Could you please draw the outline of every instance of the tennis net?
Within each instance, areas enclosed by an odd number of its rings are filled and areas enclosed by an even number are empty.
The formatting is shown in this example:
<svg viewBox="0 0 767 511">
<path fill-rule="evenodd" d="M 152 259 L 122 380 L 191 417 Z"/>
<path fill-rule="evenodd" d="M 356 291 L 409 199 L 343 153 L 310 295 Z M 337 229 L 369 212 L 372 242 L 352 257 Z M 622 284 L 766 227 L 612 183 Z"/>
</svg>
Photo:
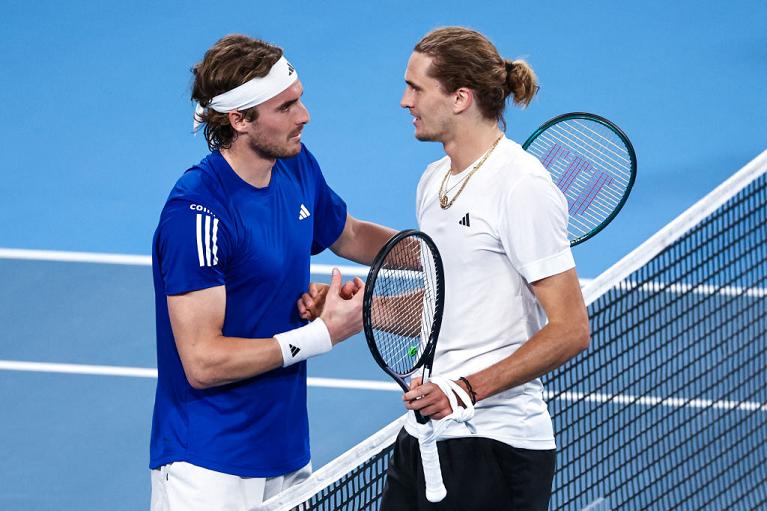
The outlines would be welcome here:
<svg viewBox="0 0 767 511">
<path fill-rule="evenodd" d="M 544 381 L 559 448 L 551 508 L 597 510 L 626 509 L 755 509 L 767 506 L 767 386 L 767 182 L 767 150 L 716 189 L 582 290 L 589 310 L 592 337 L 590 349 L 545 377 Z M 399 419 L 318 471 L 308 481 L 265 503 L 263 510 L 377 510 L 393 441 L 400 426 Z"/>
</svg>

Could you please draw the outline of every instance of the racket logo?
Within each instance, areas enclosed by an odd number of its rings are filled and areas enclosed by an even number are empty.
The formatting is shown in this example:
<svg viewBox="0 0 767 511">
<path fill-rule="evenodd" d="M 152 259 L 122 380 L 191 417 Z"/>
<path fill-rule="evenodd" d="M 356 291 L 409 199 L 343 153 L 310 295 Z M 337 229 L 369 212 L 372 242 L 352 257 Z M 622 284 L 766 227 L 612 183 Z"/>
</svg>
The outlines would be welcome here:
<svg viewBox="0 0 767 511">
<path fill-rule="evenodd" d="M 636 178 L 636 156 L 633 146 L 623 131 L 607 119 L 596 115 L 583 112 L 574 112 L 558 116 L 546 122 L 533 133 L 522 146 L 524 150 L 538 158 L 567 200 L 569 217 L 568 226 L 568 238 L 572 246 L 591 238 L 611 222 L 624 205 Z"/>
<path fill-rule="evenodd" d="M 549 150 L 540 160 L 544 167 L 549 171 L 551 167 L 559 158 L 566 158 L 571 153 L 558 144 L 554 144 Z"/>
<path fill-rule="evenodd" d="M 581 173 L 586 172 L 592 169 L 592 165 L 588 160 L 576 155 L 566 170 L 559 179 L 558 183 L 557 183 L 563 193 L 567 193 L 571 186 L 576 180 L 576 179 Z"/>
<path fill-rule="evenodd" d="M 569 212 L 572 215 L 579 215 L 584 213 L 599 194 L 604 187 L 609 187 L 613 180 L 609 174 L 597 171 L 592 176 L 588 183 L 572 201 L 568 200 Z"/>
</svg>

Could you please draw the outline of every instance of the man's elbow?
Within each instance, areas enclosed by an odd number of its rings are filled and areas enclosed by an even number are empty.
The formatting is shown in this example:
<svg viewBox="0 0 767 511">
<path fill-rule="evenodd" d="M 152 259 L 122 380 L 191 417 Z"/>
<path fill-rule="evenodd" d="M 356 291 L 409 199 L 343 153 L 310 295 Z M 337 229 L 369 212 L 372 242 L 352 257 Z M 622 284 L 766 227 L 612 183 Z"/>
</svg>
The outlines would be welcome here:
<svg viewBox="0 0 767 511">
<path fill-rule="evenodd" d="M 210 373 L 203 368 L 191 368 L 187 369 L 185 366 L 185 375 L 190 386 L 197 390 L 204 390 L 216 386 L 214 379 Z"/>
<path fill-rule="evenodd" d="M 589 326 L 588 321 L 584 321 L 575 331 L 573 337 L 573 342 L 574 346 L 577 350 L 577 353 L 580 353 L 588 349 L 590 342 L 590 330 Z"/>
<path fill-rule="evenodd" d="M 204 390 L 215 386 L 211 380 L 206 379 L 202 377 L 198 377 L 195 375 L 191 375 L 187 374 L 187 381 L 191 387 L 197 390 Z"/>
<path fill-rule="evenodd" d="M 192 355 L 182 359 L 182 364 L 187 380 L 191 387 L 197 390 L 202 390 L 214 387 L 220 384 L 218 377 L 215 370 L 215 365 L 201 355 Z"/>
</svg>

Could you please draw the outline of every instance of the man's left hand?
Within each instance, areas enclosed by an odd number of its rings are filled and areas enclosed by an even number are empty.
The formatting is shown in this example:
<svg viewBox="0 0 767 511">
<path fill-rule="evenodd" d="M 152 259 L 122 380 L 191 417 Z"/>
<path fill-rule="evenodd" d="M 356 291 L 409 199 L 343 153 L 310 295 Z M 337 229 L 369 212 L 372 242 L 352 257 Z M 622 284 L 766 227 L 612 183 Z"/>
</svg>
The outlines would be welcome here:
<svg viewBox="0 0 767 511">
<path fill-rule="evenodd" d="M 437 420 L 442 419 L 453 413 L 449 400 L 440 387 L 431 383 L 421 384 L 422 380 L 420 377 L 414 377 L 411 381 L 410 386 L 410 390 L 404 394 L 403 399 L 406 409 L 420 412 L 422 416 Z M 458 403 L 462 404 L 461 398 L 458 398 Z"/>
</svg>

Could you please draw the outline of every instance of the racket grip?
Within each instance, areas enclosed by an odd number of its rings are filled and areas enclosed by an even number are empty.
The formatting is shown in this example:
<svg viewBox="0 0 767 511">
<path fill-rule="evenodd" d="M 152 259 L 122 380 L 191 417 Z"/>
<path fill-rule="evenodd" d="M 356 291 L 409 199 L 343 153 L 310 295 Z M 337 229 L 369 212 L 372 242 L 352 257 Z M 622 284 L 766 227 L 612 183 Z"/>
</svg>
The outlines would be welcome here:
<svg viewBox="0 0 767 511">
<path fill-rule="evenodd" d="M 440 502 L 445 498 L 447 491 L 444 485 L 441 470 L 436 440 L 422 441 L 419 439 L 425 482 L 425 491 L 426 497 L 429 502 Z"/>
</svg>

